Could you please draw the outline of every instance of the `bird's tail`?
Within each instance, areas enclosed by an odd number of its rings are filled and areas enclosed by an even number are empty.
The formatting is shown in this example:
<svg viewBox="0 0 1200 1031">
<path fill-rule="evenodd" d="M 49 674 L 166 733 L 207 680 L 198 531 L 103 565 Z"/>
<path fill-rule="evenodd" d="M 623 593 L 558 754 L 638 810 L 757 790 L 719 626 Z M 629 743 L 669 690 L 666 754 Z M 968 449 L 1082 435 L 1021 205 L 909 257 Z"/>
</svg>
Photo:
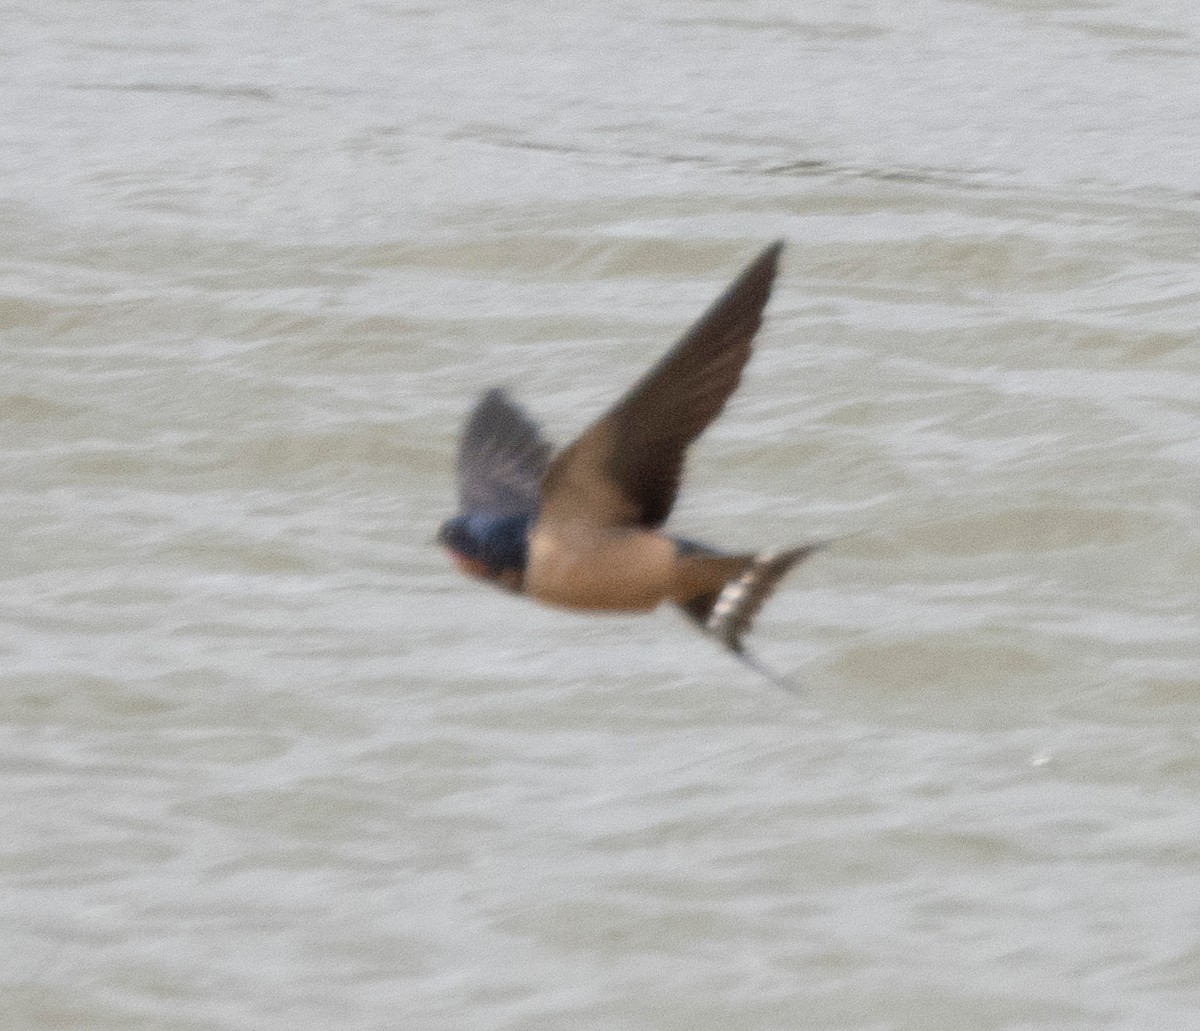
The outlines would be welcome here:
<svg viewBox="0 0 1200 1031">
<path fill-rule="evenodd" d="M 758 671 L 787 686 L 786 681 L 765 669 L 746 652 L 742 637 L 749 630 L 755 617 L 781 580 L 794 566 L 825 546 L 827 542 L 814 543 L 781 551 L 765 551 L 754 554 L 726 556 L 690 542 L 680 542 L 681 563 L 688 570 L 690 583 L 701 588 L 676 604 L 706 633 L 712 636 Z"/>
</svg>

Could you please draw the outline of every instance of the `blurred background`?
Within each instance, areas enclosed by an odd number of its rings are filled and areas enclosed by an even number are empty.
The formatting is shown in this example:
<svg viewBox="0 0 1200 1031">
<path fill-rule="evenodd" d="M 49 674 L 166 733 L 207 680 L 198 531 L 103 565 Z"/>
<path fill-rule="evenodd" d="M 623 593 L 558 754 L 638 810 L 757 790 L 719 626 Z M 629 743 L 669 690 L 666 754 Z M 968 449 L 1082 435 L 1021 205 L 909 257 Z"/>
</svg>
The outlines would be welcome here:
<svg viewBox="0 0 1200 1031">
<path fill-rule="evenodd" d="M 1188 0 L 937 0 L 899 5 L 850 0 L 466 3 L 101 0 L 11 0 L 0 10 L 0 906 L 0 1021 L 6 1028 L 219 1030 L 388 1029 L 1172 1029 L 1190 1026 L 1200 1005 L 1200 285 L 1200 111 L 1195 98 L 1200 16 Z M 729 546 L 778 545 L 855 532 L 792 575 L 760 619 L 756 648 L 806 688 L 799 699 L 760 681 L 667 611 L 644 618 L 588 618 L 540 609 L 457 578 L 431 539 L 452 507 L 456 434 L 479 391 L 503 383 L 564 443 L 626 388 L 767 241 L 789 241 L 754 361 L 727 412 L 695 449 L 673 529 Z"/>
</svg>

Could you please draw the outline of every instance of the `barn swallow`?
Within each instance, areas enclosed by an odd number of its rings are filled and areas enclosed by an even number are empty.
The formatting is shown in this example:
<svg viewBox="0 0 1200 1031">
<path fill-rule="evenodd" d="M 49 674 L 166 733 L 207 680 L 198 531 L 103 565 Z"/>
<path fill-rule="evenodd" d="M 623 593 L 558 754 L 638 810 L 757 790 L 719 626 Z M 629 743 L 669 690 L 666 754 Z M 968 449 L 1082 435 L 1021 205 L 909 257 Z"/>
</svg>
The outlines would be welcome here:
<svg viewBox="0 0 1200 1031">
<path fill-rule="evenodd" d="M 642 612 L 669 601 L 741 660 L 775 681 L 792 686 L 757 662 L 745 649 L 742 636 L 783 575 L 826 542 L 773 551 L 730 553 L 661 531 L 679 491 L 687 448 L 717 416 L 739 382 L 773 284 L 783 242 L 768 246 L 650 371 L 572 443 L 556 455 L 536 424 L 498 388 L 484 392 L 467 421 L 456 463 L 460 513 L 442 524 L 437 539 L 463 573 L 551 606 L 588 611 Z"/>
</svg>

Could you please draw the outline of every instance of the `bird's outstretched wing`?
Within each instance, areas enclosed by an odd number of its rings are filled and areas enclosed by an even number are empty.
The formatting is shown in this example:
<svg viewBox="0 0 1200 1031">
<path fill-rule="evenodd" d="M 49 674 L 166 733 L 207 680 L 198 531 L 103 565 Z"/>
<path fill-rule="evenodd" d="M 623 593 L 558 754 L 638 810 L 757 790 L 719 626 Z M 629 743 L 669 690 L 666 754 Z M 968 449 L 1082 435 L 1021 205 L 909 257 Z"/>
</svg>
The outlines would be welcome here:
<svg viewBox="0 0 1200 1031">
<path fill-rule="evenodd" d="M 460 510 L 465 511 L 483 511 L 502 516 L 530 513 L 537 511 L 540 483 L 548 465 L 551 448 L 534 422 L 499 389 L 494 388 L 483 394 L 470 415 L 463 434 L 457 464 Z"/>
<path fill-rule="evenodd" d="M 584 520 L 604 526 L 658 527 L 666 520 L 678 492 L 687 447 L 715 418 L 737 386 L 770 293 L 783 244 L 781 240 L 766 248 L 667 354 L 606 413 L 551 463 L 542 487 L 541 519 Z"/>
</svg>

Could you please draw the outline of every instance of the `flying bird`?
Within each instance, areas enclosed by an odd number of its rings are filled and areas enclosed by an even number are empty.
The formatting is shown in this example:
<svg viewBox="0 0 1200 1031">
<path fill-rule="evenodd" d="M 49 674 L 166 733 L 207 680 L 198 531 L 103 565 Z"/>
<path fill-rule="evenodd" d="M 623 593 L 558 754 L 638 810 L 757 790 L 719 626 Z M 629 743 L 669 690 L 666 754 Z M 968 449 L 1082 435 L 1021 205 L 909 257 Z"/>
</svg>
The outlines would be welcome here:
<svg viewBox="0 0 1200 1031">
<path fill-rule="evenodd" d="M 731 553 L 662 531 L 679 491 L 687 448 L 720 412 L 738 384 L 774 281 L 783 242 L 777 241 L 762 252 L 669 351 L 602 416 L 556 456 L 536 424 L 500 388 L 484 392 L 467 421 L 457 461 L 459 513 L 442 524 L 437 538 L 462 573 L 552 606 L 585 611 L 641 612 L 669 601 L 737 657 L 774 681 L 793 686 L 751 657 L 742 639 L 757 613 L 785 573 L 827 542 L 757 552 Z"/>
</svg>

